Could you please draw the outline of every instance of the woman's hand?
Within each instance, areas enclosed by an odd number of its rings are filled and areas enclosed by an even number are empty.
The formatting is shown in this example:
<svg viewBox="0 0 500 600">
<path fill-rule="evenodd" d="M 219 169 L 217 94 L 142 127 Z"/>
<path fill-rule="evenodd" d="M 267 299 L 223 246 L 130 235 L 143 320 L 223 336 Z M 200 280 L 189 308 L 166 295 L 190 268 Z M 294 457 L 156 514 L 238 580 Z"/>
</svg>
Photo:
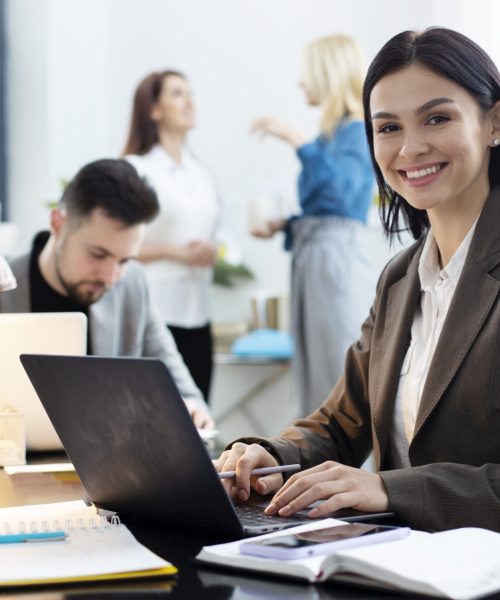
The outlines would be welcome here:
<svg viewBox="0 0 500 600">
<path fill-rule="evenodd" d="M 353 508 L 361 511 L 372 512 L 386 511 L 388 507 L 388 496 L 382 480 L 378 474 L 347 466 L 332 461 L 328 461 L 292 476 L 280 490 L 274 496 L 265 512 L 270 515 L 279 513 L 280 516 L 289 516 L 317 501 L 322 500 L 321 504 L 311 510 L 308 514 L 311 518 L 325 517 L 331 513 L 343 508 Z"/>
<path fill-rule="evenodd" d="M 213 243 L 206 241 L 195 240 L 187 244 L 182 245 L 174 244 L 146 244 L 142 247 L 138 259 L 145 263 L 164 260 L 172 260 L 184 263 L 190 266 L 213 266 L 217 258 L 217 248 Z"/>
<path fill-rule="evenodd" d="M 253 229 L 250 231 L 251 235 L 264 239 L 269 239 L 273 237 L 276 233 L 283 230 L 285 226 L 287 221 L 284 219 L 277 219 L 273 220 L 266 221 L 266 227 L 262 229 Z"/>
<path fill-rule="evenodd" d="M 210 242 L 199 241 L 197 240 L 189 243 L 181 248 L 180 259 L 190 266 L 212 266 L 215 264 L 217 257 L 217 247 Z"/>
<path fill-rule="evenodd" d="M 306 137 L 300 132 L 281 119 L 274 117 L 262 117 L 254 121 L 251 127 L 251 132 L 260 134 L 263 136 L 270 135 L 278 138 L 290 144 L 295 148 L 300 147 L 308 141 Z"/>
<path fill-rule="evenodd" d="M 235 471 L 237 476 L 233 479 L 223 479 L 222 484 L 232 499 L 244 502 L 249 499 L 251 487 L 261 494 L 267 494 L 277 490 L 283 485 L 283 476 L 279 473 L 258 477 L 249 475 L 254 468 L 275 466 L 279 465 L 274 457 L 261 446 L 257 444 L 248 445 L 237 441 L 229 450 L 224 451 L 214 463 L 216 470 L 220 472 L 229 471 Z"/>
</svg>

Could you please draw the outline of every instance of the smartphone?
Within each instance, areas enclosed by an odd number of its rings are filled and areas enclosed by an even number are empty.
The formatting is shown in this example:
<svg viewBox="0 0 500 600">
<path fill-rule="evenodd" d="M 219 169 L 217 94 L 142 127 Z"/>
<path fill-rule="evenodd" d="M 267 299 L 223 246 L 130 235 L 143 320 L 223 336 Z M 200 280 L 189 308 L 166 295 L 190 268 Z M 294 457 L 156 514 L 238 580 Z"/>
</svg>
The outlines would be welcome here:
<svg viewBox="0 0 500 600">
<path fill-rule="evenodd" d="M 275 536 L 267 539 L 250 541 L 240 544 L 240 553 L 256 556 L 288 560 L 327 554 L 333 554 L 342 549 L 384 542 L 403 538 L 409 534 L 410 528 L 404 527 L 386 526 L 364 523 L 350 523 L 342 525 L 299 533 Z"/>
</svg>

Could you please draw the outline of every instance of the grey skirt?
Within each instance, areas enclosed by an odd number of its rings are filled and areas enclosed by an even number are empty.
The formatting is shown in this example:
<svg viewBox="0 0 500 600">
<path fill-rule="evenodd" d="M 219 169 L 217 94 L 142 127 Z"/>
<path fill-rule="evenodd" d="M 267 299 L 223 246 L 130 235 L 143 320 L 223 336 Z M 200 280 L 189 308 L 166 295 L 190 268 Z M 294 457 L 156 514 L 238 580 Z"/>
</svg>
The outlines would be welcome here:
<svg viewBox="0 0 500 600">
<path fill-rule="evenodd" d="M 358 339 L 361 325 L 366 318 L 374 298 L 377 273 L 371 264 L 366 249 L 366 226 L 357 221 L 338 217 L 305 217 L 292 223 L 293 243 L 291 311 L 291 328 L 295 344 L 293 367 L 294 380 L 299 392 L 301 416 L 306 416 L 318 408 L 328 395 L 342 373 L 346 352 L 350 345 Z"/>
</svg>

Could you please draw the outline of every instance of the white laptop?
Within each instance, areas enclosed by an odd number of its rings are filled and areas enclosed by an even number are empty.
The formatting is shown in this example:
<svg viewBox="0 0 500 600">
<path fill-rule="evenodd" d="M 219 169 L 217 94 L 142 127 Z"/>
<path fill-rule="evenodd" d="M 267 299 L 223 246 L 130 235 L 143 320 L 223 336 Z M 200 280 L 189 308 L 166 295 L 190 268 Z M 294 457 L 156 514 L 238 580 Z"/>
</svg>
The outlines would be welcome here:
<svg viewBox="0 0 500 600">
<path fill-rule="evenodd" d="M 62 449 L 62 444 L 18 358 L 21 353 L 61 354 L 66 355 L 85 355 L 87 346 L 87 318 L 83 313 L 69 312 L 67 313 L 8 313 L 0 314 L 0 408 L 11 407 L 24 415 L 26 434 L 26 450 L 55 450 Z"/>
</svg>

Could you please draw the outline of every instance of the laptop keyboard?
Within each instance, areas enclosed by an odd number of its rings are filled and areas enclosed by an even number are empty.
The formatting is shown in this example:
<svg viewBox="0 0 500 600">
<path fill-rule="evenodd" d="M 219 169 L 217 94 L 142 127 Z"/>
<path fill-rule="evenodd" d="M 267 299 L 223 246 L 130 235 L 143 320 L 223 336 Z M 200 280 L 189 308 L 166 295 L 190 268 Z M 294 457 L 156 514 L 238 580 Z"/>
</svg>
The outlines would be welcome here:
<svg viewBox="0 0 500 600">
<path fill-rule="evenodd" d="M 283 517 L 272 515 L 266 515 L 263 511 L 263 506 L 244 504 L 235 506 L 236 511 L 240 520 L 245 527 L 252 526 L 275 526 L 279 524 L 280 528 L 298 525 L 305 522 L 311 522 L 311 519 L 304 514 L 299 513 L 289 517 Z"/>
</svg>

